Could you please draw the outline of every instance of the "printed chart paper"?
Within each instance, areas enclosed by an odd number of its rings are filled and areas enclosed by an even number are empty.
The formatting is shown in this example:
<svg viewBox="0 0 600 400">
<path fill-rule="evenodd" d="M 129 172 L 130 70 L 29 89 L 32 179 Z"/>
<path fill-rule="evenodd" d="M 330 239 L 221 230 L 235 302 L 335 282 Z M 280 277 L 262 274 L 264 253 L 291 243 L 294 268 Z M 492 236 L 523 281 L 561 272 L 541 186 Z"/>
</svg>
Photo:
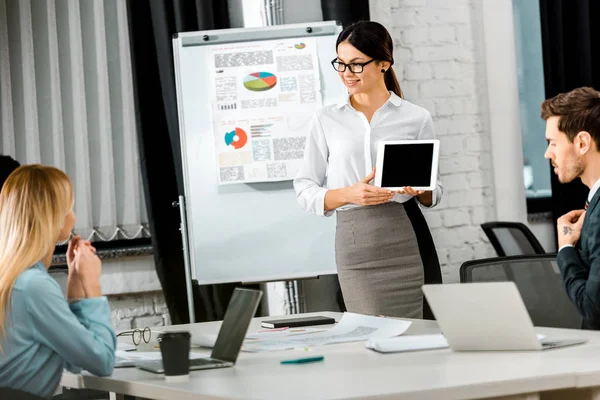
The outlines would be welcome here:
<svg viewBox="0 0 600 400">
<path fill-rule="evenodd" d="M 214 47 L 209 60 L 213 74 L 213 123 L 219 184 L 227 184 L 291 180 L 296 176 L 302 161 L 310 119 L 322 104 L 316 43 L 315 38 L 304 38 L 300 40 L 290 39 L 228 44 Z"/>
<path fill-rule="evenodd" d="M 273 351 L 348 342 L 363 341 L 370 339 L 383 338 L 391 338 L 402 334 L 410 327 L 411 322 L 403 320 L 370 316 L 346 312 L 336 326 L 328 330 L 316 332 L 308 332 L 305 334 L 272 334 L 274 336 L 262 335 L 259 340 L 245 342 L 242 350 L 249 352 L 256 352 Z"/>
</svg>

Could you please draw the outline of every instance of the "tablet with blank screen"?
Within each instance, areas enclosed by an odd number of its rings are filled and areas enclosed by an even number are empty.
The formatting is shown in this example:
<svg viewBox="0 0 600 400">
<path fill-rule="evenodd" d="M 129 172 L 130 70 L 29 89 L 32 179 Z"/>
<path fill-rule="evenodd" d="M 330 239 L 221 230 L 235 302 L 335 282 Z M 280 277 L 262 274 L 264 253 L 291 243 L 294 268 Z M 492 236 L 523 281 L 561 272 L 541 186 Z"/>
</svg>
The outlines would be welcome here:
<svg viewBox="0 0 600 400">
<path fill-rule="evenodd" d="M 399 140 L 397 141 L 382 141 L 378 143 L 375 186 L 395 190 L 400 190 L 408 185 L 416 190 L 432 190 L 436 188 L 439 154 L 439 140 Z"/>
</svg>

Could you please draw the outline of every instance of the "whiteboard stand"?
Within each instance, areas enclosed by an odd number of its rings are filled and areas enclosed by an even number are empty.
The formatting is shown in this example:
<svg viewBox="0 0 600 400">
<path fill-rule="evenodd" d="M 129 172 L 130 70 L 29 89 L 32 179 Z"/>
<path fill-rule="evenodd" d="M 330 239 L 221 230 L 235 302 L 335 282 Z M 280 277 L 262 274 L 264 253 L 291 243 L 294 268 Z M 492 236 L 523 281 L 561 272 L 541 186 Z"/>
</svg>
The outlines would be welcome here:
<svg viewBox="0 0 600 400">
<path fill-rule="evenodd" d="M 210 94 L 214 89 L 214 50 L 230 48 L 235 52 L 255 42 L 286 40 L 302 43 L 306 37 L 315 42 L 322 100 L 322 105 L 338 104 L 347 98 L 347 93 L 337 73 L 330 65 L 330 60 L 335 57 L 336 39 L 342 28 L 334 20 L 307 24 L 281 25 L 256 28 L 229 29 L 179 33 L 173 36 L 173 49 L 184 186 L 184 196 L 180 196 L 181 230 L 183 240 L 186 282 L 190 315 L 190 322 L 194 322 L 192 284 L 205 285 L 209 284 L 290 281 L 291 287 L 290 294 L 295 293 L 291 302 L 298 304 L 298 312 L 305 308 L 302 283 L 295 280 L 336 274 L 334 247 L 335 225 L 333 220 L 310 215 L 300 208 L 296 199 L 292 181 L 251 183 L 235 185 L 218 185 L 213 118 L 213 105 Z"/>
<path fill-rule="evenodd" d="M 187 222 L 185 200 L 185 196 L 180 195 L 178 204 L 180 212 L 180 230 L 182 237 L 184 260 L 184 264 L 186 284 L 186 289 L 188 305 L 189 323 L 195 323 L 195 315 L 194 298 L 192 288 L 191 265 L 189 255 L 189 250 Z"/>
</svg>

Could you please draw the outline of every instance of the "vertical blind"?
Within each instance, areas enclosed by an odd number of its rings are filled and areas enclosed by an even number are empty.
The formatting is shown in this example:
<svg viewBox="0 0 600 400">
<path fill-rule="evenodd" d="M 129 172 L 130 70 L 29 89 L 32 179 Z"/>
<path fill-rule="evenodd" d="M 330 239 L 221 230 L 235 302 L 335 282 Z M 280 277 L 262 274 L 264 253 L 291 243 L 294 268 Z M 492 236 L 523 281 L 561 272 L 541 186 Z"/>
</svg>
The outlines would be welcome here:
<svg viewBox="0 0 600 400">
<path fill-rule="evenodd" d="M 0 0 L 0 123 L 1 131 L 0 152 L 12 156 L 21 163 L 41 163 L 55 166 L 65 171 L 72 179 L 75 191 L 76 233 L 95 241 L 102 241 L 148 237 L 147 216 L 142 189 L 137 139 L 126 1 L 120 0 Z"/>
</svg>

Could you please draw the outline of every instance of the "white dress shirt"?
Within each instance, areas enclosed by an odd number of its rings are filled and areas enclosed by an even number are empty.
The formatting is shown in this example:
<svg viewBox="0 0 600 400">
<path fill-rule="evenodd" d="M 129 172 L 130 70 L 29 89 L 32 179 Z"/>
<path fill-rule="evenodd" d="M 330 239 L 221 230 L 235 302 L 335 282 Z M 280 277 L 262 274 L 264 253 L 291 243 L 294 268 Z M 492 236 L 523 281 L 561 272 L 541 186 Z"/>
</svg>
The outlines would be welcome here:
<svg viewBox="0 0 600 400">
<path fill-rule="evenodd" d="M 600 180 L 598 180 L 591 188 L 587 198 L 587 203 L 589 204 L 596 193 L 600 187 Z M 563 249 L 569 247 L 574 247 L 574 246 L 570 244 L 567 244 L 560 247 L 559 252 Z"/>
<path fill-rule="evenodd" d="M 392 92 L 388 101 L 374 113 L 370 123 L 364 114 L 353 108 L 349 98 L 341 104 L 327 106 L 319 110 L 313 118 L 311 130 L 307 137 L 303 164 L 294 182 L 294 186 L 298 201 L 305 210 L 320 216 L 331 216 L 335 210 L 324 211 L 324 201 L 326 192 L 330 189 L 337 189 L 352 186 L 370 174 L 375 165 L 378 141 L 385 140 L 434 139 L 433 125 L 430 113 L 425 109 L 400 98 Z M 439 178 L 432 194 L 432 207 L 438 204 L 444 191 Z M 402 203 L 407 201 L 413 196 L 395 194 L 391 201 Z M 349 204 L 337 209 L 343 210 L 359 206 Z"/>
</svg>

